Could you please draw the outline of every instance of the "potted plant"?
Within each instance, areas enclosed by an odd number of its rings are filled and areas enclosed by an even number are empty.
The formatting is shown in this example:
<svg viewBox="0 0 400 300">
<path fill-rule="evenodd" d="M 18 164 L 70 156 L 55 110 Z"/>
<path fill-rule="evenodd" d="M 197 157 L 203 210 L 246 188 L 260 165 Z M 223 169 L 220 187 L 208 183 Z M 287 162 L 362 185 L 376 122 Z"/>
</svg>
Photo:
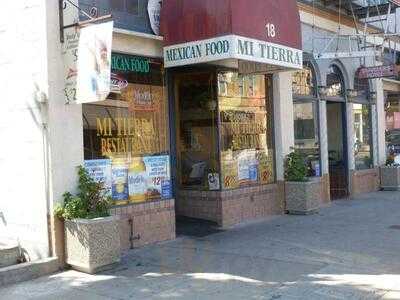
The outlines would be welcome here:
<svg viewBox="0 0 400 300">
<path fill-rule="evenodd" d="M 386 162 L 385 166 L 381 166 L 381 187 L 383 190 L 390 191 L 396 191 L 400 190 L 400 165 L 396 162 L 394 157 L 390 155 Z"/>
<path fill-rule="evenodd" d="M 55 210 L 55 215 L 64 221 L 65 233 L 65 245 L 66 263 L 70 265 L 77 270 L 92 274 L 104 269 L 107 266 L 120 262 L 120 240 L 117 221 L 114 217 L 110 217 L 109 210 L 111 203 L 110 198 L 107 194 L 103 184 L 92 179 L 85 168 L 80 166 L 78 172 L 79 177 L 78 192 L 75 196 L 68 192 L 63 195 L 64 200 L 62 205 L 57 206 Z"/>
<path fill-rule="evenodd" d="M 307 176 L 307 167 L 304 158 L 299 152 L 295 150 L 286 157 L 285 168 L 285 188 L 286 210 L 291 214 L 310 214 L 318 212 L 321 199 L 321 182 L 315 178 L 310 180 Z"/>
</svg>

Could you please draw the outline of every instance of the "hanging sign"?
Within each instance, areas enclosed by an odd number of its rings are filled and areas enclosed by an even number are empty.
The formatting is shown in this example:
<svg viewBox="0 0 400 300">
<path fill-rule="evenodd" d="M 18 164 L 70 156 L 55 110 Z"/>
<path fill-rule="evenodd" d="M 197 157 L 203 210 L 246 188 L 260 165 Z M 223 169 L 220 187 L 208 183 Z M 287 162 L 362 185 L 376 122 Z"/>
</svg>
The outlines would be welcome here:
<svg viewBox="0 0 400 300">
<path fill-rule="evenodd" d="M 147 6 L 151 28 L 155 35 L 159 35 L 160 33 L 160 17 L 162 2 L 162 0 L 148 0 L 148 8 Z"/>
<path fill-rule="evenodd" d="M 111 53 L 112 41 L 113 21 L 81 28 L 80 33 L 78 52 L 77 65 L 76 99 L 76 103 L 85 103 L 101 101 L 105 100 L 110 93 L 111 81 Z"/>
<path fill-rule="evenodd" d="M 399 73 L 399 67 L 395 65 L 383 65 L 385 66 L 367 67 L 362 67 L 357 70 L 358 78 L 361 79 L 370 79 L 386 77 L 390 77 L 397 76 Z"/>
</svg>

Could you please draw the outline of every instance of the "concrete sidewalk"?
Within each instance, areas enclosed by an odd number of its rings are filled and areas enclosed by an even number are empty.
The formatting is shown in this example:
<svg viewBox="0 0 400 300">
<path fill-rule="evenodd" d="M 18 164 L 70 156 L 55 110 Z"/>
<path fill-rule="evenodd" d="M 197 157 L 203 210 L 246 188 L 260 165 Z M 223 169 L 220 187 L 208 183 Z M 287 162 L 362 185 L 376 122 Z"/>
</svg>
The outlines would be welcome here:
<svg viewBox="0 0 400 300">
<path fill-rule="evenodd" d="M 354 200 L 335 201 L 331 207 L 323 208 L 318 215 L 304 216 L 281 216 L 265 221 L 241 225 L 231 230 L 200 238 L 183 237 L 171 242 L 151 246 L 131 251 L 124 256 L 123 263 L 114 270 L 95 276 L 69 271 L 0 289 L 0 299 L 172 299 L 319 299 L 400 299 L 400 192 L 380 192 L 361 196 Z"/>
</svg>

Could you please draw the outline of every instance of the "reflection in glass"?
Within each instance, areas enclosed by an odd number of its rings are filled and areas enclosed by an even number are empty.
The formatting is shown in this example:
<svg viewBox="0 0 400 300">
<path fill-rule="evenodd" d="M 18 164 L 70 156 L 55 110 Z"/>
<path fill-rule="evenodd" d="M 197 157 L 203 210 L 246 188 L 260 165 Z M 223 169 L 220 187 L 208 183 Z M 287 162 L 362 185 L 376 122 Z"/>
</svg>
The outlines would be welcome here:
<svg viewBox="0 0 400 300">
<path fill-rule="evenodd" d="M 294 73 L 292 77 L 292 81 L 293 95 L 310 96 L 314 96 L 315 94 L 315 90 L 313 74 L 311 67 L 306 64 L 305 64 L 303 69 Z"/>
<path fill-rule="evenodd" d="M 325 96 L 332 97 L 344 97 L 344 92 L 342 74 L 340 70 L 337 66 L 333 65 L 330 67 L 330 71 L 327 75 L 326 82 L 327 92 Z"/>
<path fill-rule="evenodd" d="M 266 93 L 266 83 L 269 79 L 262 75 L 252 75 L 242 76 L 237 73 L 231 72 L 227 72 L 218 74 L 220 123 L 220 139 L 222 186 L 225 189 L 230 189 L 242 186 L 257 184 L 267 184 L 273 182 L 275 177 L 274 172 L 274 158 L 272 132 L 272 103 Z"/>
<path fill-rule="evenodd" d="M 368 169 L 372 167 L 372 155 L 371 138 L 372 134 L 371 129 L 370 106 L 366 104 L 353 104 L 353 110 L 354 132 L 354 148 L 355 164 L 356 170 L 364 169 Z"/>
<path fill-rule="evenodd" d="M 209 175 L 219 173 L 219 169 L 217 149 L 217 102 L 214 95 L 213 78 L 213 73 L 207 72 L 206 73 L 184 74 L 177 76 L 175 81 L 177 94 L 178 112 L 177 119 L 178 137 L 178 168 L 180 183 L 180 187 L 187 188 L 205 190 L 210 190 L 210 184 L 208 179 Z"/>
<path fill-rule="evenodd" d="M 303 154 L 306 159 L 308 170 L 308 176 L 320 176 L 320 157 L 319 136 L 319 132 L 317 106 L 316 102 L 301 102 L 297 103 L 294 103 L 294 124 L 295 144 L 295 148 L 299 150 Z"/>
</svg>

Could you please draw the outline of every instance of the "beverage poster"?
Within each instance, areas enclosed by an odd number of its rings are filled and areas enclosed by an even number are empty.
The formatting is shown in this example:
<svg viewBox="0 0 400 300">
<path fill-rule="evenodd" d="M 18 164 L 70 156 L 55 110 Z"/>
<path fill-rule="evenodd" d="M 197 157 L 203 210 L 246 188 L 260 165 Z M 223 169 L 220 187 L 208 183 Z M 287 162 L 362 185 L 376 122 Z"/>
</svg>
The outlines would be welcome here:
<svg viewBox="0 0 400 300">
<path fill-rule="evenodd" d="M 146 167 L 147 181 L 147 199 L 158 198 L 167 199 L 172 197 L 172 190 L 170 174 L 170 163 L 168 154 L 163 156 L 154 156 L 144 157 L 143 160 Z"/>
<path fill-rule="evenodd" d="M 102 182 L 106 190 L 106 194 L 110 196 L 111 196 L 112 193 L 111 188 L 112 183 L 111 166 L 111 160 L 107 159 L 99 159 L 95 160 L 85 160 L 84 165 L 85 168 L 88 172 L 91 177 L 97 182 Z"/>
<path fill-rule="evenodd" d="M 256 153 L 255 151 L 247 150 L 243 150 L 238 156 L 238 178 L 240 182 L 253 181 L 257 181 L 258 177 L 258 162 L 256 158 Z"/>
</svg>

